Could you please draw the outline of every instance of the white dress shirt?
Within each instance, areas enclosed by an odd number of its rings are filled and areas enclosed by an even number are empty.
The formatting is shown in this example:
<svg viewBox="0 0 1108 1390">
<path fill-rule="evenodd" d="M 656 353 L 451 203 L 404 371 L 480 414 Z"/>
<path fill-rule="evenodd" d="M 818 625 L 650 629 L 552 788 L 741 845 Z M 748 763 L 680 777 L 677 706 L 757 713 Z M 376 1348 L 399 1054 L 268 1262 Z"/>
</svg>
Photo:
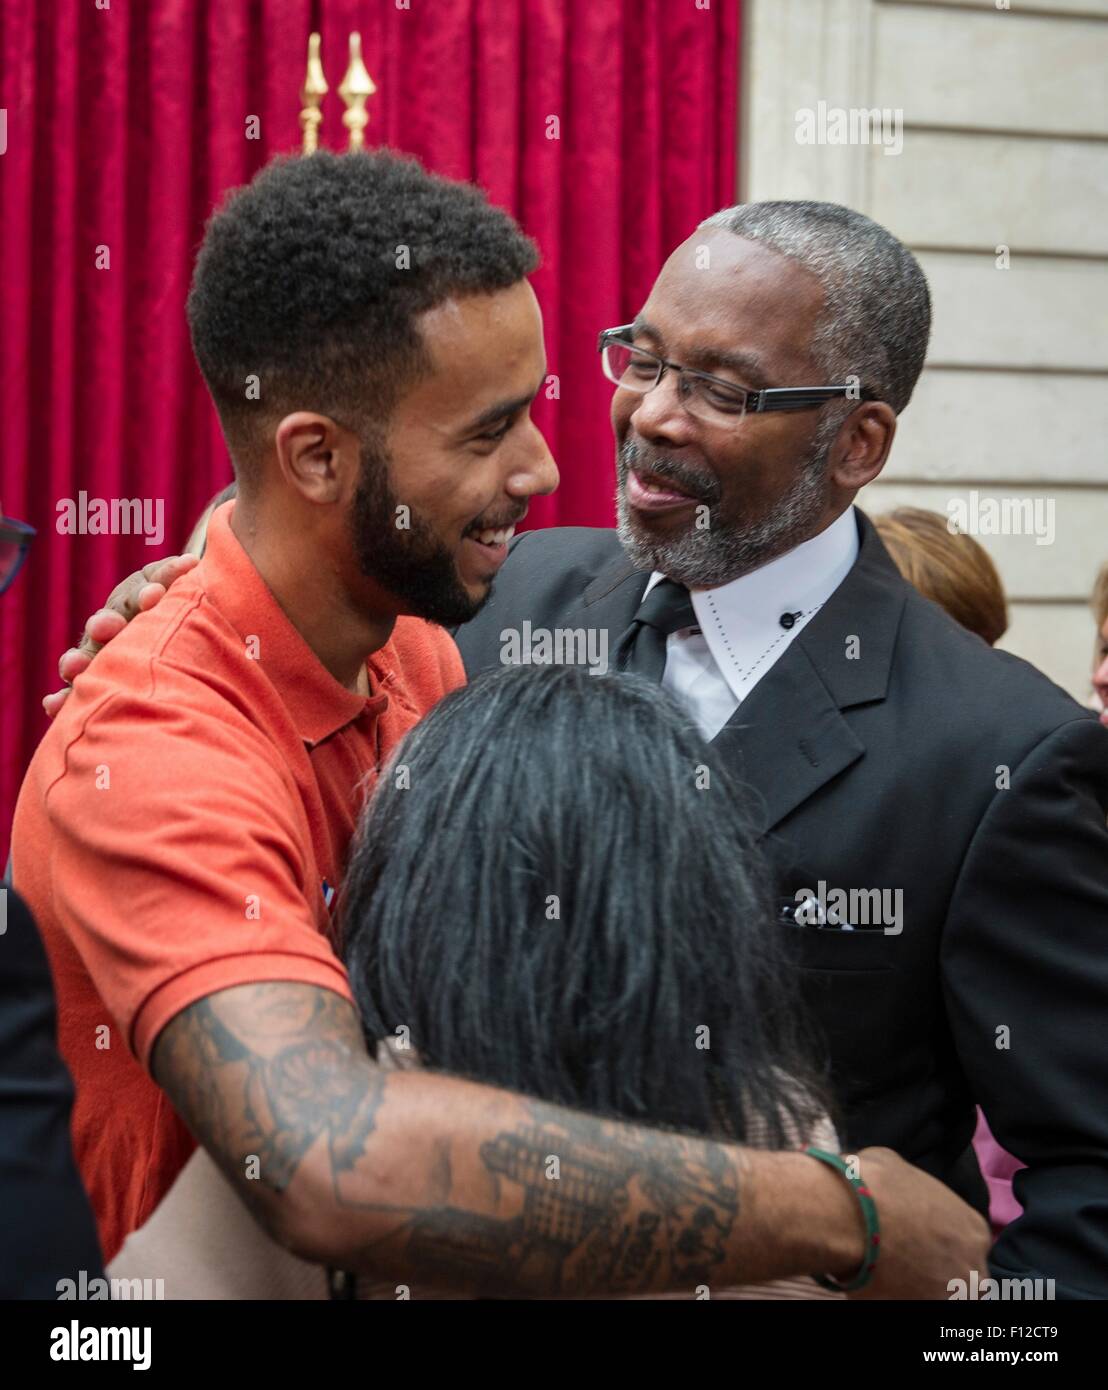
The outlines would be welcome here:
<svg viewBox="0 0 1108 1390">
<path fill-rule="evenodd" d="M 719 587 L 690 591 L 699 627 L 683 629 L 669 635 L 662 685 L 691 711 L 705 737 L 710 740 L 723 728 L 745 697 L 771 668 L 806 624 L 841 584 L 857 558 L 859 543 L 854 511 L 852 506 L 821 533 L 756 570 Z M 780 625 L 783 613 L 801 614 L 788 629 Z M 644 591 L 644 597 L 665 576 L 655 571 Z"/>
</svg>

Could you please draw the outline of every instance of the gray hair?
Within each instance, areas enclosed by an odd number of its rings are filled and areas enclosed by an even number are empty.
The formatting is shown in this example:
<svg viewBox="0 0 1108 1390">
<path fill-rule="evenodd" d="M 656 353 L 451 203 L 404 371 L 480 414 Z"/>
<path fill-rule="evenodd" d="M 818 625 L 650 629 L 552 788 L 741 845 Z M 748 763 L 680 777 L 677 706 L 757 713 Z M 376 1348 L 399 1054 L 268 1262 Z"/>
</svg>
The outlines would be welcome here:
<svg viewBox="0 0 1108 1390">
<path fill-rule="evenodd" d="M 812 351 L 831 384 L 840 384 L 847 375 L 859 376 L 863 397 L 885 401 L 899 414 L 908 403 L 924 362 L 930 329 L 930 298 L 924 273 L 914 256 L 886 229 L 864 215 L 838 204 L 807 201 L 773 201 L 738 205 L 718 211 L 700 226 L 723 228 L 744 239 L 761 242 L 805 267 L 820 280 L 826 295 L 825 311 L 813 335 Z"/>
</svg>

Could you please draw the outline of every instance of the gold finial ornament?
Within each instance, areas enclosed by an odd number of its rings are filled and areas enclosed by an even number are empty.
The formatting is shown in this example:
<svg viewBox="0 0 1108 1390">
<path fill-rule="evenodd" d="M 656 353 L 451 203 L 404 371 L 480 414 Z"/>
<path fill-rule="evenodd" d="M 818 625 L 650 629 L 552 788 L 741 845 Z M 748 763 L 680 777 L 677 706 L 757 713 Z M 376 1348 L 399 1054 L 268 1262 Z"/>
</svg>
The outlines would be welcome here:
<svg viewBox="0 0 1108 1390">
<path fill-rule="evenodd" d="M 320 33 L 312 33 L 309 38 L 306 76 L 300 95 L 302 106 L 299 117 L 302 134 L 302 154 L 307 155 L 314 153 L 318 149 L 319 129 L 322 119 L 321 103 L 329 88 L 324 76 L 320 55 Z"/>
<path fill-rule="evenodd" d="M 338 91 L 347 108 L 342 119 L 349 132 L 349 150 L 356 150 L 364 147 L 364 132 L 369 120 L 366 105 L 367 100 L 377 89 L 362 60 L 360 32 L 352 32 L 349 37 L 350 62 Z"/>
</svg>

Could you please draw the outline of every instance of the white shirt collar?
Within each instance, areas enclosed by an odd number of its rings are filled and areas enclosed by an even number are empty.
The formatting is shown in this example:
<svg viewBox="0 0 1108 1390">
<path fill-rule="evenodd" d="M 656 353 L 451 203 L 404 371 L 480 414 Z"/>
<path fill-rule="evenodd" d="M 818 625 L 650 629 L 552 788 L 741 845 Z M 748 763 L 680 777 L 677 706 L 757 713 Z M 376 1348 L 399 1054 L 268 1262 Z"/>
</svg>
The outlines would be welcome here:
<svg viewBox="0 0 1108 1390">
<path fill-rule="evenodd" d="M 821 533 L 757 569 L 719 587 L 691 591 L 693 607 L 705 641 L 718 668 L 737 700 L 742 700 L 843 581 L 857 559 L 859 544 L 854 508 L 850 507 Z M 786 613 L 801 614 L 790 628 L 781 627 L 781 616 Z M 665 576 L 656 571 L 649 581 L 643 597 Z"/>
</svg>

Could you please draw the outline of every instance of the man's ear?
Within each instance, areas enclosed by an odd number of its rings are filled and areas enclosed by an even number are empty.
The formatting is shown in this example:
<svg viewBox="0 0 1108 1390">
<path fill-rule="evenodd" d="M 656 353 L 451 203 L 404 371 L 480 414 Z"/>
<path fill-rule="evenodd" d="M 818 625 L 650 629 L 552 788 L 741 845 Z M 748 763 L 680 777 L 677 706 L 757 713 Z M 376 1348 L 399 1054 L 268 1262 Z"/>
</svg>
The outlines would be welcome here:
<svg viewBox="0 0 1108 1390">
<path fill-rule="evenodd" d="M 896 414 L 886 402 L 868 401 L 860 404 L 845 420 L 836 439 L 830 471 L 833 482 L 843 490 L 855 492 L 879 475 L 887 459 L 896 430 Z"/>
<path fill-rule="evenodd" d="M 312 412 L 300 411 L 285 416 L 277 426 L 274 436 L 279 468 L 287 484 L 309 501 L 316 503 L 332 503 L 344 500 L 350 488 L 355 485 L 359 470 L 360 447 L 357 438 L 329 417 Z"/>
</svg>

